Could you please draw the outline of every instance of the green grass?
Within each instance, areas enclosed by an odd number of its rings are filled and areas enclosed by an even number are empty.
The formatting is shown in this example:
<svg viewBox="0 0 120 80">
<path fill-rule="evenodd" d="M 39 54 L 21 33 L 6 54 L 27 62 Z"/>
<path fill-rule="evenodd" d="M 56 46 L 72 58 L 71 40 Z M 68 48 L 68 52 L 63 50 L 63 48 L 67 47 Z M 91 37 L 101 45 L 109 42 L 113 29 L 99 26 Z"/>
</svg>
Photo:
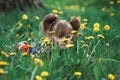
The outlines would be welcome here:
<svg viewBox="0 0 120 80">
<path fill-rule="evenodd" d="M 35 76 L 39 75 L 40 76 L 41 71 L 46 71 L 50 74 L 49 75 L 48 77 L 43 77 L 42 76 L 43 80 L 108 80 L 108 74 L 112 73 L 115 77 L 115 80 L 120 80 L 120 49 L 119 51 L 120 45 L 120 22 L 120 14 L 119 8 L 120 10 L 120 4 L 117 4 L 115 0 L 113 5 L 109 5 L 109 0 L 103 1 L 105 0 L 96 1 L 98 0 L 91 0 L 87 1 L 87 0 L 83 1 L 79 0 L 73 1 L 75 0 L 67 0 L 63 1 L 55 0 L 54 1 L 50 0 L 44 0 L 43 2 L 46 7 L 45 9 L 35 9 L 31 8 L 31 9 L 26 8 L 26 10 L 24 11 L 15 10 L 4 13 L 0 12 L 0 49 L 1 51 L 5 51 L 8 55 L 12 52 L 18 53 L 14 56 L 12 56 L 6 57 L 0 53 L 0 61 L 7 61 L 9 65 L 5 66 L 0 66 L 1 69 L 4 69 L 5 73 L 5 74 L 0 75 L 0 80 L 35 80 Z M 81 18 L 81 24 L 86 23 L 83 19 L 87 18 L 88 19 L 87 24 L 84 30 L 80 30 L 78 31 L 83 33 L 73 42 L 75 46 L 69 49 L 64 50 L 60 50 L 57 45 L 55 47 L 52 53 L 52 59 L 51 59 L 49 54 L 49 50 L 46 50 L 43 55 L 41 55 L 40 59 L 44 62 L 44 66 L 39 66 L 35 64 L 33 59 L 31 59 L 30 55 L 24 56 L 23 56 L 21 51 L 17 51 L 15 45 L 20 42 L 23 41 L 27 41 L 29 44 L 39 42 L 41 37 L 43 36 L 42 31 L 41 32 L 42 27 L 41 23 L 43 18 L 48 14 L 52 12 L 53 9 L 55 9 L 64 13 L 62 14 L 58 14 L 60 19 L 70 20 L 71 16 L 80 16 Z M 93 31 L 93 26 L 96 22 L 100 24 L 100 31 L 97 33 Z M 110 30 L 106 31 L 104 29 L 104 25 L 108 25 L 110 26 Z M 106 37 L 103 39 L 99 39 L 96 35 L 101 34 Z M 28 20 L 23 20 L 22 17 L 23 14 L 25 14 L 28 16 Z M 95 37 L 91 40 L 87 40 L 84 38 L 88 36 L 93 36 Z M 74 73 L 78 71 L 82 73 L 82 75 L 80 76 L 75 76 Z M 19 20 L 24 25 L 20 28 L 18 28 L 18 24 Z M 102 11 L 103 6 L 107 8 L 107 11 Z M 82 47 L 85 43 L 89 45 L 89 47 Z M 33 17 L 38 16 L 41 18 L 37 20 Z M 114 16 L 110 16 L 111 12 L 112 13 L 116 14 Z M 29 29 L 28 25 L 32 25 Z M 17 37 L 16 34 L 17 34 L 21 35 Z M 31 33 L 32 32 L 35 34 L 31 35 Z M 81 42 L 82 39 L 85 42 Z M 32 73 L 35 71 L 34 75 Z M 89 55 L 88 57 L 86 56 Z"/>
</svg>

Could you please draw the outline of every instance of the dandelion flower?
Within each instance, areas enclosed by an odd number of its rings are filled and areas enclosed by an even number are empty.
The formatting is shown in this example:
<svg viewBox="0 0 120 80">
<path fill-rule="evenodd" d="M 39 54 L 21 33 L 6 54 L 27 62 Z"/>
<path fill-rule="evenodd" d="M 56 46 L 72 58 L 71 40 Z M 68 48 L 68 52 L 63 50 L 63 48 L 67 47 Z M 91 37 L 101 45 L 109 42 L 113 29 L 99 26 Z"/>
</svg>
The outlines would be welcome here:
<svg viewBox="0 0 120 80">
<path fill-rule="evenodd" d="M 2 51 L 1 50 L 1 54 L 6 57 L 10 57 L 9 56 L 6 52 Z"/>
<path fill-rule="evenodd" d="M 100 34 L 96 35 L 100 38 L 103 38 L 101 39 L 106 38 L 102 35 Z"/>
<path fill-rule="evenodd" d="M 80 27 L 81 30 L 84 30 L 85 28 L 85 24 L 81 24 Z"/>
<path fill-rule="evenodd" d="M 10 56 L 13 56 L 17 54 L 13 52 L 12 52 L 11 51 Z"/>
<path fill-rule="evenodd" d="M 27 54 L 27 52 L 25 52 L 21 55 L 26 56 Z"/>
<path fill-rule="evenodd" d="M 48 38 L 44 38 L 43 41 L 45 42 L 49 42 L 51 40 Z"/>
<path fill-rule="evenodd" d="M 0 75 L 5 74 L 5 71 L 4 70 L 0 68 Z"/>
<path fill-rule="evenodd" d="M 115 13 L 110 13 L 110 16 L 115 16 Z"/>
<path fill-rule="evenodd" d="M 35 58 L 34 61 L 34 63 L 38 65 L 43 66 L 43 61 L 41 59 Z"/>
<path fill-rule="evenodd" d="M 23 14 L 22 18 L 23 20 L 27 20 L 28 18 L 29 17 L 25 14 Z"/>
<path fill-rule="evenodd" d="M 36 56 L 32 54 L 30 54 L 30 55 L 32 60 L 34 57 Z"/>
<path fill-rule="evenodd" d="M 108 8 L 104 7 L 103 6 L 102 11 L 106 12 L 104 11 L 107 11 L 107 9 Z"/>
<path fill-rule="evenodd" d="M 22 22 L 19 21 L 18 23 L 18 27 L 22 27 L 23 26 Z"/>
<path fill-rule="evenodd" d="M 94 38 L 94 36 L 89 36 L 84 39 L 90 40 Z"/>
<path fill-rule="evenodd" d="M 109 25 L 105 25 L 104 27 L 104 31 L 105 29 L 106 31 L 110 29 L 110 26 Z"/>
<path fill-rule="evenodd" d="M 81 76 L 82 73 L 80 72 L 75 72 L 74 75 L 77 76 Z"/>
<path fill-rule="evenodd" d="M 92 26 L 94 26 L 94 31 L 97 32 L 100 30 L 99 25 L 100 27 L 99 23 L 96 23 Z"/>
<path fill-rule="evenodd" d="M 114 3 L 114 1 L 110 1 L 110 4 L 113 5 Z"/>
<path fill-rule="evenodd" d="M 17 34 L 16 33 L 16 37 L 19 37 L 21 35 Z"/>
<path fill-rule="evenodd" d="M 84 41 L 82 40 L 79 41 L 82 43 L 84 43 Z"/>
<path fill-rule="evenodd" d="M 40 19 L 39 16 L 35 16 L 35 19 L 38 20 Z"/>
<path fill-rule="evenodd" d="M 5 61 L 0 61 L 0 66 L 5 66 L 9 64 Z"/>
<path fill-rule="evenodd" d="M 73 47 L 75 45 L 73 44 L 67 44 L 66 47 L 69 48 Z"/>
<path fill-rule="evenodd" d="M 66 42 L 70 40 L 68 38 L 64 38 L 63 37 L 62 42 Z"/>
<path fill-rule="evenodd" d="M 108 73 L 108 79 L 113 80 L 115 79 L 115 75 L 114 75 L 110 73 L 109 75 Z"/>
<path fill-rule="evenodd" d="M 34 32 L 30 32 L 30 36 L 33 36 L 34 34 Z"/>
<path fill-rule="evenodd" d="M 83 19 L 84 22 L 88 22 L 88 19 L 86 18 Z"/>
<path fill-rule="evenodd" d="M 98 61 L 101 62 L 102 60 L 102 58 L 99 58 Z"/>
<path fill-rule="evenodd" d="M 94 25 L 94 28 L 98 28 L 100 26 L 99 23 L 94 23 L 93 27 Z"/>
<path fill-rule="evenodd" d="M 78 32 L 76 30 L 72 30 L 71 33 L 74 34 Z"/>
<path fill-rule="evenodd" d="M 79 17 L 78 15 L 77 18 L 80 22 L 81 18 L 80 15 Z"/>
<path fill-rule="evenodd" d="M 54 34 L 56 32 L 54 31 L 50 31 L 49 34 Z"/>
<path fill-rule="evenodd" d="M 35 79 L 38 80 L 43 80 L 41 76 L 35 76 Z"/>
<path fill-rule="evenodd" d="M 117 3 L 120 4 L 120 0 L 118 0 Z"/>
<path fill-rule="evenodd" d="M 50 74 L 46 71 L 43 71 L 41 74 L 42 77 L 46 77 Z"/>
<path fill-rule="evenodd" d="M 63 14 L 63 12 L 61 11 L 59 11 L 58 14 Z"/>
<path fill-rule="evenodd" d="M 57 14 L 59 12 L 55 9 L 51 11 L 53 12 L 51 13 Z"/>
<path fill-rule="evenodd" d="M 89 45 L 85 43 L 84 45 L 83 43 L 83 47 L 89 47 Z"/>
</svg>

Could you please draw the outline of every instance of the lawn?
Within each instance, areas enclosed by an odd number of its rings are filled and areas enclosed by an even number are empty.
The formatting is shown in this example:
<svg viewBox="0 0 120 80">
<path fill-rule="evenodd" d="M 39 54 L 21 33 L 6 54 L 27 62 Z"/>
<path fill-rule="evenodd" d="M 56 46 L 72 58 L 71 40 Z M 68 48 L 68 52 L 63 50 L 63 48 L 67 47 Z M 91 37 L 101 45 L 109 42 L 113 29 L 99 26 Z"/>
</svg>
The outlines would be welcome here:
<svg viewBox="0 0 120 80">
<path fill-rule="evenodd" d="M 19 9 L 12 10 L 4 13 L 5 12 L 0 12 L 0 80 L 120 80 L 120 41 L 120 5 L 120 0 L 84 0 L 48 0 L 43 0 L 44 8 L 37 9 L 31 8 L 25 8 L 24 12 L 19 10 Z M 51 41 L 44 38 L 42 31 L 42 21 L 44 17 L 51 13 L 59 15 L 59 19 L 63 19 L 68 21 L 74 16 L 76 16 L 81 22 L 80 31 L 79 29 L 78 34 L 79 34 L 73 42 L 74 46 L 71 46 L 64 50 L 59 49 L 57 43 L 54 47 L 52 51 L 49 47 L 53 45 Z M 31 45 L 36 44 L 41 46 L 42 45 L 45 51 L 41 54 L 34 53 L 34 54 L 27 54 L 17 49 L 17 44 L 22 41 L 27 41 L 29 45 Z M 38 56 L 37 57 L 33 55 L 35 54 Z M 52 54 L 49 54 L 50 52 L 51 51 Z M 42 42 L 41 44 L 39 43 Z M 51 44 L 46 44 L 49 43 Z"/>
</svg>

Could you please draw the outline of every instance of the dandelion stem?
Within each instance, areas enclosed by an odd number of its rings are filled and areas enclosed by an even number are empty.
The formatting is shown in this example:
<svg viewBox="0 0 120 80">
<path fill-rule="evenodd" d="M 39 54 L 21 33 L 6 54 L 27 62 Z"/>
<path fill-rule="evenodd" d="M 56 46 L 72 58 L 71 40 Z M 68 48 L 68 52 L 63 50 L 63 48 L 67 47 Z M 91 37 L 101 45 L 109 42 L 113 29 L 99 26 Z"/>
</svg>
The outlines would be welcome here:
<svg viewBox="0 0 120 80">
<path fill-rule="evenodd" d="M 30 80 L 34 80 L 34 76 L 36 72 L 37 68 L 38 70 L 38 65 L 37 67 L 36 65 L 32 72 Z"/>
<path fill-rule="evenodd" d="M 88 56 L 88 61 L 89 61 L 94 51 L 98 45 L 100 41 L 99 39 L 92 51 L 89 57 Z"/>
</svg>

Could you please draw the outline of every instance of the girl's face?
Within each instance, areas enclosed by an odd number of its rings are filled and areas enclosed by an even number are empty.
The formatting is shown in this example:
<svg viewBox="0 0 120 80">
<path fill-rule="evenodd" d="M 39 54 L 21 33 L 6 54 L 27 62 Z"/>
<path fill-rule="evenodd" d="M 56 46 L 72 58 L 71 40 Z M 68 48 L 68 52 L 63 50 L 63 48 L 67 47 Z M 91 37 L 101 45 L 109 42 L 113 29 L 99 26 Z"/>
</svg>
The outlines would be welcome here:
<svg viewBox="0 0 120 80">
<path fill-rule="evenodd" d="M 65 49 L 67 44 L 72 43 L 72 41 L 73 35 L 68 35 L 70 36 L 66 36 L 61 38 L 57 38 L 56 36 L 52 36 L 52 41 L 53 39 L 54 43 L 58 43 L 58 44 L 61 49 Z"/>
</svg>

